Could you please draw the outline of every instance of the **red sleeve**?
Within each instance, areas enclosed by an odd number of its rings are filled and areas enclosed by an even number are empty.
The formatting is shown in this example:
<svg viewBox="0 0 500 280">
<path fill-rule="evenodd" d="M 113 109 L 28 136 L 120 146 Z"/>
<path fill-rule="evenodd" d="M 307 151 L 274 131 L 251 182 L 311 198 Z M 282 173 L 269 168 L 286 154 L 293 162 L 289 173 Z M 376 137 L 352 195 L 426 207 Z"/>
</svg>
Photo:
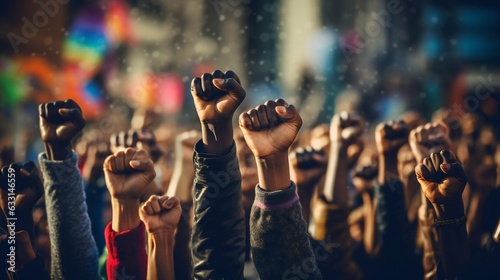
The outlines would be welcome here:
<svg viewBox="0 0 500 280">
<path fill-rule="evenodd" d="M 119 233 L 113 231 L 110 222 L 105 229 L 106 244 L 108 252 L 108 257 L 106 265 L 107 275 L 108 279 L 146 279 L 147 271 L 147 259 L 145 233 L 145 224 L 141 221 L 139 226 L 131 230 L 127 230 Z"/>
</svg>

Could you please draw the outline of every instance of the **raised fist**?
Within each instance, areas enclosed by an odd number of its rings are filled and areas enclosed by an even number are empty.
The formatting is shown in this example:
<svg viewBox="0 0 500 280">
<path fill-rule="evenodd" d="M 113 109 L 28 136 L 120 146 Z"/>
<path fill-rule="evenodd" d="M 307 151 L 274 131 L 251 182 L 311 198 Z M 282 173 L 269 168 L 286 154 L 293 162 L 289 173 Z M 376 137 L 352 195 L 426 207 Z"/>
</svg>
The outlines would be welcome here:
<svg viewBox="0 0 500 280">
<path fill-rule="evenodd" d="M 424 158 L 423 163 L 418 165 L 415 169 L 417 179 L 420 184 L 424 194 L 430 202 L 437 204 L 445 204 L 451 202 L 461 202 L 462 198 L 462 193 L 468 180 L 467 175 L 460 160 L 451 152 L 447 150 L 444 150 L 438 153 L 433 153 L 428 157 Z"/>
<path fill-rule="evenodd" d="M 328 161 L 328 160 L 323 152 L 314 150 L 311 146 L 304 148 L 299 148 L 290 154 L 290 159 L 291 167 L 290 174 L 291 180 L 295 182 L 299 188 L 302 186 L 314 186 L 325 173 Z"/>
<path fill-rule="evenodd" d="M 162 153 L 161 149 L 158 147 L 155 136 L 151 129 L 143 129 L 141 130 L 135 130 L 123 131 L 119 133 L 114 134 L 110 137 L 111 149 L 113 153 L 124 150 L 129 147 L 139 149 L 143 149 L 148 152 L 154 163 L 161 157 Z"/>
<path fill-rule="evenodd" d="M 139 213 L 141 219 L 144 223 L 148 232 L 151 233 L 162 231 L 167 231 L 173 233 L 176 229 L 181 216 L 182 208 L 181 210 L 180 201 L 175 197 L 170 197 L 166 195 L 160 197 L 156 195 L 152 195 L 142 206 Z"/>
<path fill-rule="evenodd" d="M 110 138 L 110 146 L 111 152 L 115 153 L 120 151 L 124 151 L 127 148 L 137 148 L 137 144 L 139 140 L 139 138 L 138 131 L 134 130 L 130 130 L 128 131 L 120 131 L 122 132 L 112 134 Z"/>
<path fill-rule="evenodd" d="M 0 184 L 1 206 L 5 213 L 9 213 L 8 205 L 9 197 L 9 193 L 15 193 L 15 206 L 17 215 L 25 215 L 30 216 L 34 206 L 43 194 L 44 191 L 42 182 L 37 168 L 33 161 L 29 161 L 25 164 L 15 163 L 9 166 L 5 166 L 1 169 L 0 180 Z"/>
<path fill-rule="evenodd" d="M 332 145 L 341 146 L 345 148 L 354 143 L 358 141 L 364 130 L 364 121 L 358 114 L 354 113 L 348 113 L 344 111 L 342 113 L 334 115 L 331 122 L 330 127 L 330 138 Z"/>
<path fill-rule="evenodd" d="M 289 104 L 284 99 L 278 99 L 275 101 L 268 100 L 264 105 L 260 105 L 255 108 L 241 114 L 239 118 L 239 124 L 247 144 L 255 157 L 264 158 L 277 153 L 286 152 L 295 139 L 302 124 L 302 119 L 294 106 Z"/>
<path fill-rule="evenodd" d="M 111 153 L 110 148 L 107 142 L 102 140 L 98 140 L 87 143 L 86 152 L 85 162 L 83 166 L 82 173 L 82 178 L 87 182 L 95 182 L 103 176 L 103 165 L 105 160 Z"/>
<path fill-rule="evenodd" d="M 379 154 L 386 154 L 391 153 L 396 155 L 398 151 L 408 140 L 408 136 L 409 130 L 407 126 L 404 122 L 400 120 L 401 121 L 390 121 L 386 123 L 381 123 L 376 127 L 375 134 L 377 149 Z"/>
<path fill-rule="evenodd" d="M 68 144 L 80 131 L 84 127 L 86 122 L 83 118 L 81 110 L 77 103 L 70 99 L 67 100 L 51 102 L 40 104 L 39 109 L 40 118 L 39 118 L 41 137 L 44 142 L 49 143 Z"/>
<path fill-rule="evenodd" d="M 119 199 L 138 199 L 143 192 L 156 175 L 153 163 L 145 150 L 137 150 L 132 148 L 128 148 L 123 151 L 121 151 L 107 157 L 103 165 L 105 176 L 106 185 L 112 197 Z"/>
<path fill-rule="evenodd" d="M 450 149 L 451 145 L 451 142 L 448 135 L 448 130 L 443 124 L 437 123 L 428 123 L 418 127 L 410 132 L 409 139 L 409 143 L 413 153 L 418 163 L 422 163 L 422 160 L 429 155 L 434 152 L 438 152 L 442 150 Z"/>
<path fill-rule="evenodd" d="M 193 97 L 198 116 L 202 123 L 209 123 L 216 122 L 219 120 L 231 120 L 235 111 L 245 98 L 246 94 L 245 90 L 241 86 L 239 77 L 232 71 L 228 71 L 225 73 L 219 70 L 215 70 L 212 74 L 206 73 L 199 77 L 194 78 L 191 83 L 191 93 Z"/>
</svg>

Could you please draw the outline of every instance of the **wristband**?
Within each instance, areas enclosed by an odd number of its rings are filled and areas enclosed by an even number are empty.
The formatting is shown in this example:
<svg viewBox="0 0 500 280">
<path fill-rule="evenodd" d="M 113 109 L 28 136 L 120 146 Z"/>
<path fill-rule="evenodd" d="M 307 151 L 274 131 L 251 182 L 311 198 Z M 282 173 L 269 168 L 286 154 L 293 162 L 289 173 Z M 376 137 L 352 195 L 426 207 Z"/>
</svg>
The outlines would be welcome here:
<svg viewBox="0 0 500 280">
<path fill-rule="evenodd" d="M 460 225 L 465 224 L 467 219 L 465 215 L 464 216 L 457 218 L 453 219 L 443 220 L 435 219 L 434 222 L 434 226 L 437 228 L 445 227 L 450 226 L 456 226 Z"/>
</svg>

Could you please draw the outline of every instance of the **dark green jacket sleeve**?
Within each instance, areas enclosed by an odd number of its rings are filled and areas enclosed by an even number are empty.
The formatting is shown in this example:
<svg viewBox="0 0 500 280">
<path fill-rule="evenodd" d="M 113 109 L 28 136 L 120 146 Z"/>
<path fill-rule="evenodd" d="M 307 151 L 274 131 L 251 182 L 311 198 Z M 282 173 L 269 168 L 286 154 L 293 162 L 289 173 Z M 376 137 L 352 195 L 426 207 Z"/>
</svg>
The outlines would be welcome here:
<svg viewBox="0 0 500 280">
<path fill-rule="evenodd" d="M 295 185 L 292 181 L 290 188 L 284 190 L 269 192 L 262 190 L 258 185 L 256 188 L 256 195 L 250 218 L 250 226 L 251 244 L 254 263 L 262 280 L 287 279 L 323 279 L 316 264 L 316 260 L 310 243 L 306 224 L 302 217 L 301 208 L 297 194 Z"/>
<path fill-rule="evenodd" d="M 195 175 L 193 192 L 194 210 L 194 224 L 191 238 L 194 279 L 243 279 L 243 274 L 245 251 L 245 231 L 244 216 L 241 198 L 241 177 L 234 142 L 229 153 L 222 156 L 216 156 L 204 153 L 201 141 L 195 145 L 194 162 Z"/>
</svg>

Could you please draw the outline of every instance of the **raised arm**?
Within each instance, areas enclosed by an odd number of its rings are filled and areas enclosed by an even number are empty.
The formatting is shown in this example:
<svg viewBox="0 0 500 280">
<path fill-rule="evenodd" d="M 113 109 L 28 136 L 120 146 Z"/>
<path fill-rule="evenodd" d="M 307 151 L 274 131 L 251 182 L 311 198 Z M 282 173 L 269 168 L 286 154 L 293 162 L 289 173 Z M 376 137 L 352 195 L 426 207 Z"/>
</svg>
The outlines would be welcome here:
<svg viewBox="0 0 500 280">
<path fill-rule="evenodd" d="M 85 125 L 81 110 L 73 100 L 44 103 L 39 106 L 39 120 L 41 137 L 45 144 L 45 153 L 40 154 L 39 161 L 44 179 L 45 199 L 51 246 L 51 279 L 99 279 L 98 273 L 97 248 L 91 232 L 91 225 L 88 217 L 82 178 L 77 167 L 77 155 L 72 150 L 71 141 L 74 137 Z"/>
<path fill-rule="evenodd" d="M 240 115 L 239 123 L 245 139 L 256 160 L 259 180 L 259 184 L 256 188 L 256 195 L 250 218 L 250 231 L 252 252 L 255 264 L 261 279 L 293 279 L 290 277 L 300 277 L 304 279 L 322 279 L 321 275 L 316 265 L 316 261 L 309 240 L 306 224 L 302 217 L 301 209 L 295 185 L 290 179 L 288 156 L 288 149 L 293 142 L 302 124 L 302 120 L 294 106 L 287 103 L 282 98 L 275 101 L 269 101 Z"/>
<path fill-rule="evenodd" d="M 238 76 L 232 71 L 223 72 L 216 70 L 211 75 L 207 73 L 192 80 L 191 91 L 202 129 L 202 140 L 195 145 L 194 166 L 195 174 L 193 195 L 194 205 L 194 222 L 191 239 L 194 276 L 195 279 L 243 279 L 245 244 L 244 216 L 241 199 L 241 179 L 233 137 L 232 119 L 235 111 L 246 95 L 245 91 L 241 86 Z"/>
<path fill-rule="evenodd" d="M 333 204 L 343 207 L 347 207 L 348 205 L 347 185 L 348 161 L 348 147 L 356 142 L 360 137 L 364 130 L 364 123 L 361 117 L 354 113 L 341 112 L 333 117 L 330 126 L 330 150 L 329 159 L 326 176 L 325 185 L 321 193 L 327 202 Z"/>
<path fill-rule="evenodd" d="M 105 235 L 108 252 L 108 259 L 106 265 L 108 279 L 113 279 L 121 275 L 125 275 L 142 279 L 146 279 L 147 258 L 145 250 L 146 246 L 144 224 L 140 221 L 139 212 L 140 202 L 139 200 L 141 195 L 156 175 L 153 164 L 146 151 L 128 148 L 123 151 L 119 151 L 107 157 L 103 165 L 105 176 L 106 185 L 109 191 L 111 197 L 112 215 L 112 220 L 105 230 Z"/>
<path fill-rule="evenodd" d="M 459 274 L 466 266 L 470 257 L 470 250 L 466 226 L 466 218 L 464 214 L 464 206 L 462 200 L 462 194 L 468 179 L 464 169 L 459 159 L 451 152 L 446 149 L 438 153 L 432 153 L 430 156 L 423 159 L 422 163 L 415 168 L 416 176 L 421 186 L 423 193 L 432 204 L 436 215 L 436 219 L 434 223 L 438 233 L 439 239 L 438 243 L 440 248 L 442 264 L 447 277 L 453 278 Z"/>
<path fill-rule="evenodd" d="M 174 197 L 152 195 L 144 204 L 140 210 L 141 220 L 145 223 L 149 236 L 148 249 L 149 247 L 148 258 L 148 265 L 147 280 L 175 280 L 174 265 L 174 251 L 175 231 L 181 215 L 181 208 L 179 200 Z"/>
</svg>

